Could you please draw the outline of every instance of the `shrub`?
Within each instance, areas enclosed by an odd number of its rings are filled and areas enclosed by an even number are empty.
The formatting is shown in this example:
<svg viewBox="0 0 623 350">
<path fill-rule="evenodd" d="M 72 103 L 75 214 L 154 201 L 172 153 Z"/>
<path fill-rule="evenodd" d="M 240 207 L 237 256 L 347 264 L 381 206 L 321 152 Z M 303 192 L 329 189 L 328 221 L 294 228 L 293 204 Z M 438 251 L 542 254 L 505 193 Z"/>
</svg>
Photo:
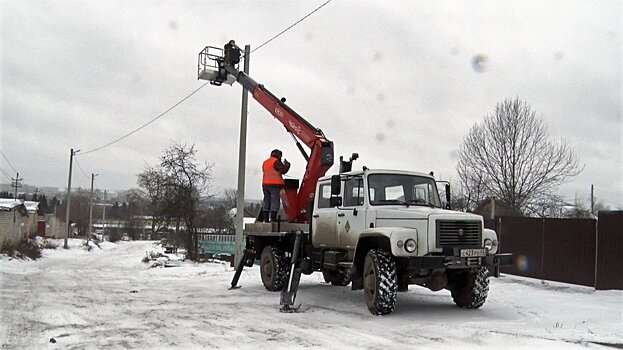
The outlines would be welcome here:
<svg viewBox="0 0 623 350">
<path fill-rule="evenodd" d="M 108 240 L 111 242 L 116 242 L 120 240 L 121 240 L 121 233 L 114 231 L 113 231 L 108 234 Z"/>
<path fill-rule="evenodd" d="M 159 258 L 164 258 L 168 259 L 168 256 L 165 255 L 159 252 L 149 251 L 151 252 L 146 252 L 146 256 L 141 260 L 143 263 L 149 263 L 150 261 L 154 261 Z"/>
<path fill-rule="evenodd" d="M 42 249 L 55 249 L 59 246 L 53 241 L 49 240 L 46 239 L 41 242 L 40 247 Z"/>
<path fill-rule="evenodd" d="M 5 253 L 11 257 L 23 259 L 28 258 L 35 260 L 41 257 L 41 250 L 38 244 L 33 240 L 22 240 L 17 243 L 4 244 L 0 252 Z"/>
</svg>

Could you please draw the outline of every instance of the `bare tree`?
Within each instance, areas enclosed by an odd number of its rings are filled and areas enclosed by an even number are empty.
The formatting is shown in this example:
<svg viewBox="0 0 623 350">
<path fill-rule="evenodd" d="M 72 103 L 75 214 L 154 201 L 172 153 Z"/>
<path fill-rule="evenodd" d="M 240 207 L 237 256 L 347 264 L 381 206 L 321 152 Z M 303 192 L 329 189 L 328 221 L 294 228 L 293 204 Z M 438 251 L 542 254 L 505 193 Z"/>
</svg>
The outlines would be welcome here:
<svg viewBox="0 0 623 350">
<path fill-rule="evenodd" d="M 125 222 L 125 227 L 129 234 L 132 240 L 144 239 L 143 234 L 145 222 L 145 213 L 144 208 L 147 202 L 140 190 L 136 189 L 130 189 L 126 195 L 127 205 L 125 201 L 122 208 L 125 208 L 122 214 L 122 218 Z"/>
<path fill-rule="evenodd" d="M 164 209 L 178 219 L 178 225 L 182 220 L 188 233 L 185 243 L 189 258 L 194 259 L 198 250 L 196 223 L 198 219 L 199 201 L 201 197 L 207 194 L 211 177 L 212 165 L 198 163 L 196 159 L 196 150 L 193 145 L 172 144 L 160 157 L 160 168 L 164 178 Z"/>
<path fill-rule="evenodd" d="M 147 208 L 152 217 L 151 225 L 152 232 L 156 232 L 160 227 L 155 226 L 162 221 L 166 221 L 166 214 L 164 208 L 165 184 L 166 182 L 165 175 L 161 168 L 157 166 L 146 166 L 145 170 L 142 173 L 138 174 L 138 184 L 143 195 L 147 200 L 148 203 Z"/>
<path fill-rule="evenodd" d="M 533 206 L 544 198 L 551 196 L 561 184 L 580 173 L 579 162 L 572 148 L 564 141 L 551 141 L 542 118 L 538 117 L 526 102 L 515 99 L 505 99 L 496 105 L 494 113 L 486 116 L 482 124 L 475 124 L 464 138 L 459 151 L 459 159 L 457 170 L 462 184 L 468 193 L 481 194 L 494 197 L 505 202 L 514 210 L 526 214 L 530 214 Z"/>
<path fill-rule="evenodd" d="M 229 209 L 236 208 L 237 204 L 237 190 L 232 188 L 228 188 L 230 189 L 226 189 L 222 192 L 225 198 L 225 206 Z"/>
<path fill-rule="evenodd" d="M 71 193 L 71 200 L 70 221 L 76 224 L 76 227 L 78 235 L 84 235 L 88 232 L 89 216 L 89 191 L 79 188 Z M 63 200 L 59 205 L 56 213 L 58 218 L 65 220 L 67 201 Z"/>
</svg>

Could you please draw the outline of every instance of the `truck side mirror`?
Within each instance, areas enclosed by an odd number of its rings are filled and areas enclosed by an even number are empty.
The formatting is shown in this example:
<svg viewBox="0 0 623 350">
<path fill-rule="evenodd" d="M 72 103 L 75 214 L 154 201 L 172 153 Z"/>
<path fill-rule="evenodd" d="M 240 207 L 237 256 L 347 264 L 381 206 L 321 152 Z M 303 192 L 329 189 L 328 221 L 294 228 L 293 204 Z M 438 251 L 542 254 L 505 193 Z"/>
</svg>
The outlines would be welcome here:
<svg viewBox="0 0 623 350">
<path fill-rule="evenodd" d="M 341 193 L 341 179 L 340 175 L 333 175 L 331 178 L 331 195 L 334 196 L 339 196 Z"/>
<path fill-rule="evenodd" d="M 333 175 L 331 178 L 331 196 L 329 200 L 330 200 L 330 207 L 337 207 L 342 205 L 342 197 L 340 196 L 341 192 L 341 179 L 340 175 Z"/>
<path fill-rule="evenodd" d="M 338 196 L 334 197 L 331 197 L 329 201 L 330 201 L 330 207 L 338 207 L 342 205 L 342 198 Z"/>
<path fill-rule="evenodd" d="M 451 198 L 450 185 L 451 184 L 447 183 L 445 185 L 446 204 L 446 209 L 451 209 L 451 207 L 450 202 L 451 204 Z"/>
</svg>

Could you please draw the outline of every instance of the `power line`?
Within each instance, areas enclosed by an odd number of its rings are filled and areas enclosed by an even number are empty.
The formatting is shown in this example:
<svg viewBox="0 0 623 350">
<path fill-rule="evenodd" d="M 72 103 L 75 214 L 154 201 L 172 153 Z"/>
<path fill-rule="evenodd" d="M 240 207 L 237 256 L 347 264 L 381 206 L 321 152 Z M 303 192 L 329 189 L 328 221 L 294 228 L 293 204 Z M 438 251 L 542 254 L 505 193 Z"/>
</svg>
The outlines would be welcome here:
<svg viewBox="0 0 623 350">
<path fill-rule="evenodd" d="M 104 145 L 91 150 L 86 151 L 82 152 L 78 155 L 76 157 L 95 152 L 105 148 L 118 142 L 128 137 L 144 128 L 155 121 L 168 113 L 208 84 L 208 82 L 205 83 L 168 109 L 148 122 L 121 137 L 110 142 Z M 333 0 L 328 0 L 322 4 L 294 23 L 288 27 L 266 41 L 251 51 L 254 52 L 271 42 L 280 36 L 294 27 L 332 1 Z"/>
<path fill-rule="evenodd" d="M 13 179 L 4 169 L 0 168 L 1 172 L 2 170 L 3 175 L 5 175 L 12 183 Z"/>
<path fill-rule="evenodd" d="M 78 161 L 77 157 L 74 157 L 74 158 L 79 169 L 86 178 L 90 180 L 90 176 L 88 175 L 87 174 L 83 169 Z"/>
<path fill-rule="evenodd" d="M 250 53 L 252 53 L 258 50 L 289 30 L 319 10 L 333 0 L 327 0 L 327 1 L 306 15 L 293 24 L 288 27 L 268 40 L 263 43 L 251 51 Z"/>
<path fill-rule="evenodd" d="M 17 173 L 18 173 L 18 172 L 8 159 L 2 151 L 0 149 L 0 154 L 2 154 L 2 155 L 12 169 Z"/>
<path fill-rule="evenodd" d="M 83 152 L 76 156 L 76 157 L 84 155 L 90 153 L 95 152 L 114 144 L 128 137 L 149 125 L 168 113 L 197 92 L 209 83 L 207 82 L 198 88 L 182 99 L 176 103 L 171 107 L 162 113 L 143 125 L 119 138 L 104 145 L 94 149 Z"/>
</svg>

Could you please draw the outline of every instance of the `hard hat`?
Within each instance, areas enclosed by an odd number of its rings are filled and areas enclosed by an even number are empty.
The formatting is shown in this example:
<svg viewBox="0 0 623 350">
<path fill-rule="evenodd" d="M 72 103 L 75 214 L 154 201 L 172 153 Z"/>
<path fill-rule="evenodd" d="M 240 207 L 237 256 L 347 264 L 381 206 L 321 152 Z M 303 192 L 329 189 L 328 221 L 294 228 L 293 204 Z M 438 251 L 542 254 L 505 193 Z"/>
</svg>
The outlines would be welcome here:
<svg viewBox="0 0 623 350">
<path fill-rule="evenodd" d="M 271 152 L 271 156 L 273 156 L 279 159 L 282 157 L 282 153 L 279 149 L 275 149 Z"/>
</svg>

